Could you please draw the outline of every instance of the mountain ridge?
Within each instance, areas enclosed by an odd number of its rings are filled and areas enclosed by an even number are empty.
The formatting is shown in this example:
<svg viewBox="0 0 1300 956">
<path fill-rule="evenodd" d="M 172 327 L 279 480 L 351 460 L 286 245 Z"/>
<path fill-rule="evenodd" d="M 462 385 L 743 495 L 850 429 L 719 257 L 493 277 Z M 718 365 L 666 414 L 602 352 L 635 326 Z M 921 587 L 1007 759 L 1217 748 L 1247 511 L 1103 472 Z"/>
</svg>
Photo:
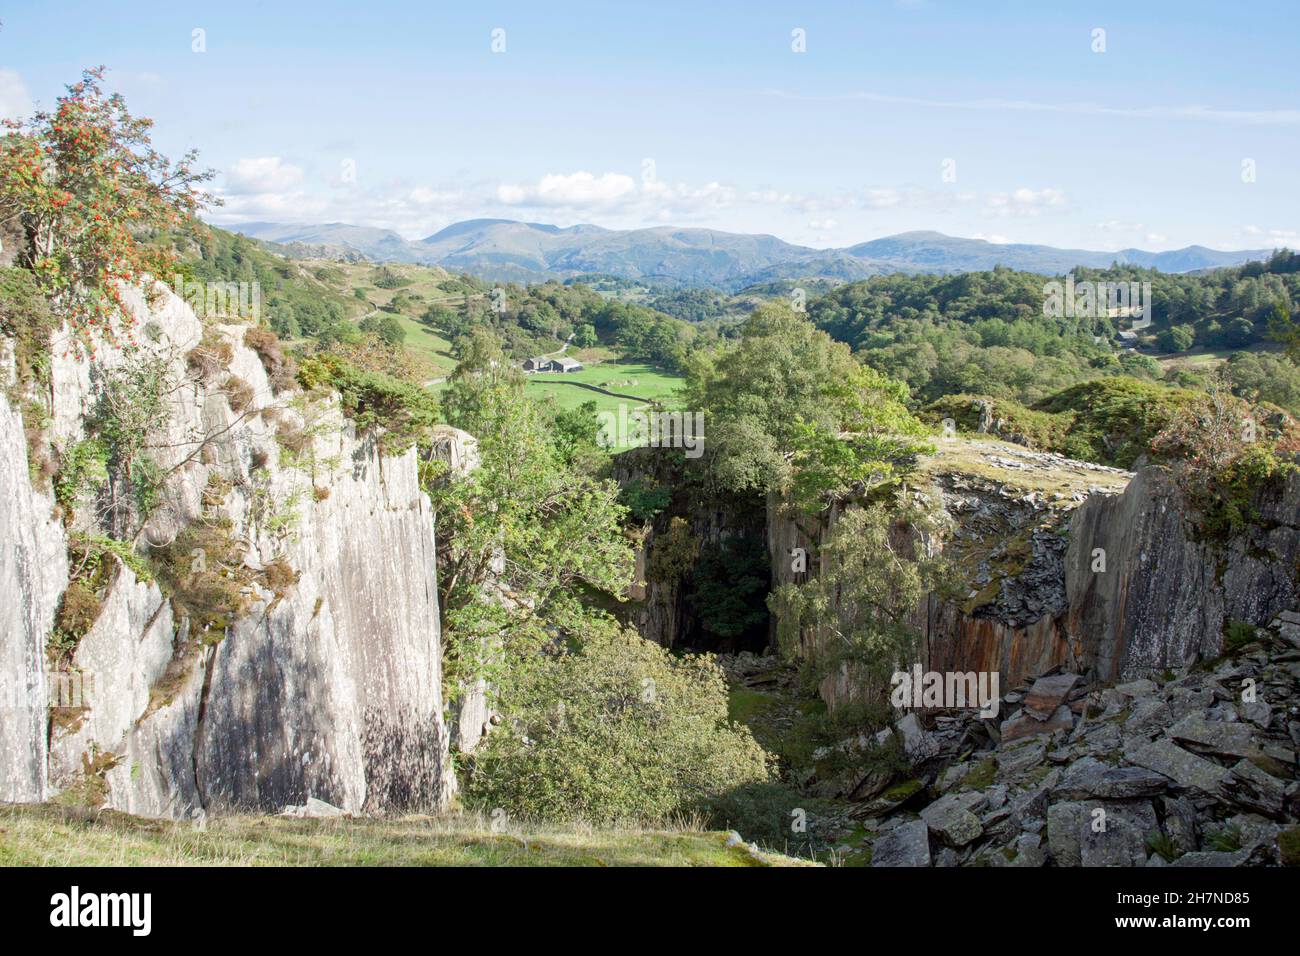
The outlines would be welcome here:
<svg viewBox="0 0 1300 956">
<path fill-rule="evenodd" d="M 1104 268 L 1116 263 L 1181 273 L 1235 265 L 1269 256 L 1271 249 L 1219 251 L 1198 244 L 1159 253 L 1133 248 L 1112 252 L 1023 243 L 1001 244 L 925 230 L 910 231 L 837 248 L 817 249 L 790 243 L 769 234 L 734 233 L 699 227 L 655 226 L 620 231 L 586 223 L 569 226 L 482 217 L 454 223 L 422 239 L 408 240 L 391 230 L 336 222 L 323 224 L 252 222 L 225 227 L 253 238 L 313 254 L 440 266 L 503 281 L 537 281 L 603 273 L 629 279 L 736 290 L 759 282 L 811 278 L 851 281 L 886 273 L 955 273 L 986 270 L 997 266 L 1055 275 L 1080 267 Z"/>
</svg>

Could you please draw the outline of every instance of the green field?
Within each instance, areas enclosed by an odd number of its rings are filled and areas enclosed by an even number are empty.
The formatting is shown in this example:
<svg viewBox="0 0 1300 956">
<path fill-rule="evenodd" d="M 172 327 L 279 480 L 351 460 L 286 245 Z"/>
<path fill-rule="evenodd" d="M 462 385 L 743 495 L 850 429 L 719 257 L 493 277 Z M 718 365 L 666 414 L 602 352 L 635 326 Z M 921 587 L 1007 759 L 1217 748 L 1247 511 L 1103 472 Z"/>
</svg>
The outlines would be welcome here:
<svg viewBox="0 0 1300 956">
<path fill-rule="evenodd" d="M 452 356 L 450 343 L 443 337 L 418 320 L 401 314 L 395 316 L 407 334 L 404 343 L 406 348 L 426 358 L 433 363 L 439 376 L 447 375 L 455 369 L 456 359 Z M 391 313 L 380 313 L 386 315 Z"/>
<path fill-rule="evenodd" d="M 675 407 L 676 393 L 683 381 L 681 376 L 647 364 L 617 361 L 610 361 L 587 367 L 578 372 L 563 374 L 541 374 L 529 376 L 525 393 L 538 399 L 552 398 L 560 408 L 573 408 L 589 401 L 596 402 L 598 411 L 607 410 L 616 411 L 622 403 L 634 407 L 654 403 Z M 628 397 L 616 397 L 584 386 L 593 386 Z"/>
</svg>

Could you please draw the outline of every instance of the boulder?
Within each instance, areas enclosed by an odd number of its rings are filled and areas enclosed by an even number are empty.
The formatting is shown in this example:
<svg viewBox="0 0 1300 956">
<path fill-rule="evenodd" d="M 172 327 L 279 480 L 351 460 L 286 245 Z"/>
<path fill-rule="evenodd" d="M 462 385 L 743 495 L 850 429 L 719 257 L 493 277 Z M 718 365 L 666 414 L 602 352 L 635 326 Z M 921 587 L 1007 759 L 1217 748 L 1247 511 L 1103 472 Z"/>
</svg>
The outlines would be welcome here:
<svg viewBox="0 0 1300 956">
<path fill-rule="evenodd" d="M 1228 773 L 1226 769 L 1204 758 L 1191 754 L 1165 737 L 1138 747 L 1126 753 L 1128 762 L 1171 778 L 1179 787 L 1196 789 L 1205 794 L 1213 796 L 1218 794 L 1220 785 Z"/>
<path fill-rule="evenodd" d="M 987 801 L 982 793 L 975 792 L 948 794 L 921 810 L 921 816 L 931 832 L 949 846 L 960 847 L 969 844 L 982 834 L 982 824 L 972 811 L 982 806 Z"/>
<path fill-rule="evenodd" d="M 1258 768 L 1248 760 L 1242 759 L 1233 767 L 1220 783 L 1220 793 L 1226 801 L 1244 809 L 1254 811 L 1274 819 L 1284 819 L 1285 785 L 1282 781 Z"/>
<path fill-rule="evenodd" d="M 928 867 L 931 863 L 928 826 L 924 820 L 916 820 L 905 823 L 882 835 L 873 843 L 871 867 Z"/>
<path fill-rule="evenodd" d="M 1046 720 L 1029 715 L 1024 709 L 1002 723 L 1000 729 L 1002 744 L 1035 734 L 1049 734 L 1058 730 L 1069 730 L 1073 728 L 1074 716 L 1069 706 L 1061 705 Z"/>
<path fill-rule="evenodd" d="M 1053 717 L 1060 706 L 1065 703 L 1080 680 L 1078 675 L 1064 673 L 1051 676 L 1038 678 L 1031 687 L 1024 701 L 1023 712 L 1034 719 L 1041 721 L 1047 721 Z"/>
<path fill-rule="evenodd" d="M 1193 750 L 1228 757 L 1246 757 L 1257 751 L 1252 740 L 1253 730 L 1248 724 L 1206 720 L 1204 716 L 1194 713 L 1186 715 L 1169 728 L 1168 735 Z"/>
<path fill-rule="evenodd" d="M 1120 803 L 1107 803 L 1102 806 L 1106 816 L 1087 820 L 1080 834 L 1081 865 L 1088 867 L 1124 867 L 1143 866 L 1147 861 L 1147 838 L 1159 830 L 1153 806 L 1146 800 Z"/>
<path fill-rule="evenodd" d="M 1092 798 L 1109 799 L 1124 799 L 1155 796 L 1163 791 L 1172 782 L 1164 775 L 1139 767 L 1111 767 L 1091 757 L 1086 757 L 1072 764 L 1065 769 L 1053 795 L 1069 800 Z"/>
</svg>

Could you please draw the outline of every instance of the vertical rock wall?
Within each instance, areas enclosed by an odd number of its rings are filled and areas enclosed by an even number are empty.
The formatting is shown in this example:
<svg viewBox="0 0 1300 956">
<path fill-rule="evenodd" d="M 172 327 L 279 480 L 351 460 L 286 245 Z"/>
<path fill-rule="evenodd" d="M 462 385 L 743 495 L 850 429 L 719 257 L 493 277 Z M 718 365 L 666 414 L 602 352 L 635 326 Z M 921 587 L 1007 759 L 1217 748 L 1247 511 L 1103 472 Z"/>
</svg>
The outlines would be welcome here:
<svg viewBox="0 0 1300 956">
<path fill-rule="evenodd" d="M 219 632 L 193 633 L 156 584 L 120 567 L 95 624 L 78 645 L 71 667 L 87 675 L 85 708 L 50 727 L 45 650 L 67 574 L 67 540 L 47 497 L 31 488 L 21 418 L 0 396 L 0 694 L 6 710 L 0 724 L 0 799 L 35 801 L 82 780 L 89 762 L 97 761 L 107 805 L 138 814 L 181 817 L 203 808 L 277 810 L 315 796 L 353 812 L 437 811 L 454 792 L 443 709 L 433 512 L 419 485 L 416 452 L 386 456 L 373 438 L 358 437 L 331 400 L 303 402 L 273 390 L 259 355 L 243 344 L 244 325 L 214 327 L 233 357 L 215 377 L 195 375 L 185 358 L 205 329 L 185 303 L 159 285 L 148 301 L 140 290 L 128 290 L 134 348 L 168 356 L 178 381 L 158 456 L 168 476 L 162 503 L 140 536 L 144 544 L 165 545 L 195 520 L 227 519 L 245 550 L 243 564 L 256 572 L 274 562 L 291 570 L 294 580 L 273 591 L 251 584 L 250 611 Z M 92 360 L 54 352 L 52 437 L 61 446 L 81 438 L 105 370 L 129 360 L 129 350 L 105 343 Z M 288 461 L 276 437 L 285 426 L 310 435 L 310 453 Z M 251 405 L 232 409 L 226 384 L 238 380 L 251 388 Z M 216 504 L 203 499 L 213 477 L 225 490 Z"/>
</svg>

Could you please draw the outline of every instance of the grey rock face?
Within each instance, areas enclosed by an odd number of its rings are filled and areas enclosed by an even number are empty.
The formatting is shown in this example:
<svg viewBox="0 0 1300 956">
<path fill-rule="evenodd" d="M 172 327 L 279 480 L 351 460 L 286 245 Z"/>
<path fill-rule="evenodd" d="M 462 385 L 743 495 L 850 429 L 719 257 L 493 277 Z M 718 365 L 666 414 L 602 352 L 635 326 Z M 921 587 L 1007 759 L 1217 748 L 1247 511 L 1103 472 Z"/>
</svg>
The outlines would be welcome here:
<svg viewBox="0 0 1300 956">
<path fill-rule="evenodd" d="M 1298 597 L 1292 571 L 1300 554 L 1300 535 L 1296 517 L 1300 512 L 1300 476 L 1292 475 L 1280 492 L 1264 492 L 1257 504 L 1262 524 L 1220 550 L 1192 539 L 1186 526 L 1186 506 L 1170 479 L 1158 468 L 1140 470 L 1121 496 L 1093 496 L 1074 512 L 1065 571 L 1069 605 L 1067 630 L 1081 643 L 1083 655 L 1103 680 L 1137 677 L 1166 668 L 1179 668 L 1199 658 L 1214 658 L 1220 652 L 1223 622 L 1229 618 L 1263 626 L 1281 611 L 1296 607 Z M 1093 572 L 1091 559 L 1096 548 L 1105 551 L 1108 571 Z"/>
<path fill-rule="evenodd" d="M 141 538 L 161 545 L 199 518 L 226 521 L 253 571 L 281 561 L 295 578 L 273 592 L 251 586 L 251 613 L 233 620 L 223 633 L 192 634 L 154 585 L 141 583 L 123 566 L 106 595 L 99 619 L 77 647 L 73 664 L 94 677 L 78 721 L 56 729 L 46 754 L 46 714 L 51 695 L 43 661 L 54 612 L 67 579 L 66 541 L 46 498 L 30 490 L 21 421 L 0 395 L 0 694 L 17 701 L 0 719 L 0 799 L 39 800 L 77 780 L 86 754 L 98 754 L 109 806 L 139 814 L 184 818 L 211 808 L 272 810 L 318 798 L 349 812 L 437 811 L 454 792 L 443 713 L 433 512 L 419 485 L 415 452 L 385 456 L 374 439 L 357 436 L 334 400 L 315 401 L 306 412 L 274 392 L 258 355 L 242 343 L 245 326 L 211 327 L 230 344 L 231 360 L 215 381 L 187 378 L 185 353 L 199 341 L 204 328 L 185 304 L 163 289 L 151 305 L 139 290 L 124 290 L 136 318 L 137 347 L 165 356 L 185 386 L 174 394 L 159 453 L 168 484 Z M 59 354 L 52 360 L 53 437 L 63 443 L 79 439 L 103 369 L 126 361 L 122 349 L 106 346 L 92 359 Z M 276 423 L 305 430 L 311 414 L 311 469 L 281 459 Z M 247 384 L 254 398 L 242 414 L 233 413 L 220 381 L 227 373 Z M 450 435 L 456 465 L 474 459 L 473 443 Z M 203 499 L 213 475 L 228 489 L 216 504 Z M 185 455 L 198 434 L 211 436 L 204 455 Z"/>
<path fill-rule="evenodd" d="M 47 680 L 45 648 L 67 577 L 66 539 L 61 525 L 52 517 L 52 500 L 33 490 L 28 471 L 28 455 L 22 420 L 0 389 L 0 801 L 24 802 L 44 800 L 47 794 L 46 765 Z"/>
</svg>

